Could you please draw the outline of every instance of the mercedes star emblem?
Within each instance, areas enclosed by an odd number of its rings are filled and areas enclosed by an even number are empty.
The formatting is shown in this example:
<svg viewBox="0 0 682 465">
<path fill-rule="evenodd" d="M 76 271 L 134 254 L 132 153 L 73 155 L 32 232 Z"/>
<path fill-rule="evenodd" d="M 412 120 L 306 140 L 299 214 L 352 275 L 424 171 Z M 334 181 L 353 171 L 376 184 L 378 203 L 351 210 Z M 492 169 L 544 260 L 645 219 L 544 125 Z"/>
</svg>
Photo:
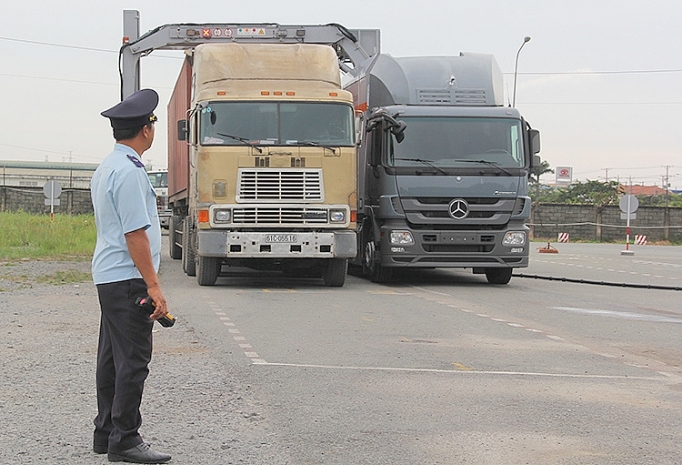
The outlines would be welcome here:
<svg viewBox="0 0 682 465">
<path fill-rule="evenodd" d="M 467 217 L 469 213 L 469 206 L 467 202 L 463 199 L 454 199 L 449 203 L 448 211 L 451 217 L 455 219 L 463 219 Z"/>
</svg>

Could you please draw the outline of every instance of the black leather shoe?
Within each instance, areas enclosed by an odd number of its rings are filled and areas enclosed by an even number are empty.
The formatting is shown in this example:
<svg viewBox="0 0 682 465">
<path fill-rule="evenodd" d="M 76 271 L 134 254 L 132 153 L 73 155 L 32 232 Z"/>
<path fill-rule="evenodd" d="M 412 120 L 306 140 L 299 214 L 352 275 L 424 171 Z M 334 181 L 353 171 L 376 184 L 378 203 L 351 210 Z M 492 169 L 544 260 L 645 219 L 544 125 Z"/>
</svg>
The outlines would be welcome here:
<svg viewBox="0 0 682 465">
<path fill-rule="evenodd" d="M 168 454 L 160 453 L 151 449 L 149 444 L 145 443 L 142 443 L 137 446 L 121 452 L 117 453 L 108 452 L 108 460 L 111 462 L 127 462 L 132 463 L 155 464 L 168 462 L 172 457 Z"/>
<path fill-rule="evenodd" d="M 104 454 L 108 452 L 108 444 L 102 444 L 94 443 L 93 446 L 93 451 L 97 454 Z"/>
</svg>

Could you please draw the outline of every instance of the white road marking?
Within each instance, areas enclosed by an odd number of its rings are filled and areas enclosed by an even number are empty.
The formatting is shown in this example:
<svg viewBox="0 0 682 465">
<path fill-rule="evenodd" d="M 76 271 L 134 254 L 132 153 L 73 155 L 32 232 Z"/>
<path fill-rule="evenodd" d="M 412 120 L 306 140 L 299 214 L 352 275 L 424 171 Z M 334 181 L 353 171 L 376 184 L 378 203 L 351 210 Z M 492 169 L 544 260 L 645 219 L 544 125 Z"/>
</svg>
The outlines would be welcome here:
<svg viewBox="0 0 682 465">
<path fill-rule="evenodd" d="M 571 307 L 550 307 L 556 310 L 560 310 L 575 313 L 580 313 L 588 315 L 592 315 L 641 321 L 663 323 L 682 323 L 682 316 L 678 318 L 657 315 L 643 314 L 639 313 L 618 311 L 598 309 L 575 308 Z"/>
<path fill-rule="evenodd" d="M 437 373 L 461 375 L 484 375 L 507 376 L 536 377 L 567 378 L 596 379 L 640 380 L 656 381 L 660 381 L 661 377 L 640 377 L 621 375 L 578 374 L 564 373 L 526 372 L 504 371 L 462 370 L 452 370 L 421 368 L 381 367 L 359 366 L 343 366 L 287 363 L 267 362 L 261 365 L 271 366 L 301 368 L 312 368 L 334 370 L 375 371 L 427 373 Z"/>
</svg>

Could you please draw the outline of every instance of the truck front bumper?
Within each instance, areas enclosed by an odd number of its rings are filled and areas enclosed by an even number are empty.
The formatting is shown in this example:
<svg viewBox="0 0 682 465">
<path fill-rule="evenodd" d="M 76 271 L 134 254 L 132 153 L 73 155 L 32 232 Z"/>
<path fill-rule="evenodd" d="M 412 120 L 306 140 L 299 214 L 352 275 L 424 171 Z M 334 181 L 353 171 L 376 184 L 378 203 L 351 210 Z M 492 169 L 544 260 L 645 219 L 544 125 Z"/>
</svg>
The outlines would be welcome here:
<svg viewBox="0 0 682 465">
<path fill-rule="evenodd" d="M 266 232 L 238 232 L 214 230 L 198 230 L 198 255 L 206 257 L 239 258 L 354 258 L 357 253 L 357 246 L 356 233 L 352 231 L 339 231 L 315 233 L 311 232 L 274 231 Z"/>
<path fill-rule="evenodd" d="M 395 230 L 407 231 L 407 228 L 387 227 L 382 227 L 381 244 L 381 264 L 388 267 L 415 268 L 510 268 L 519 268 L 528 266 L 530 244 L 528 240 L 528 229 L 525 225 L 505 231 L 466 231 L 410 230 L 415 242 L 411 245 L 402 245 L 390 243 L 391 232 Z M 519 231 L 525 233 L 526 241 L 520 245 L 502 245 L 502 239 L 507 231 Z"/>
</svg>

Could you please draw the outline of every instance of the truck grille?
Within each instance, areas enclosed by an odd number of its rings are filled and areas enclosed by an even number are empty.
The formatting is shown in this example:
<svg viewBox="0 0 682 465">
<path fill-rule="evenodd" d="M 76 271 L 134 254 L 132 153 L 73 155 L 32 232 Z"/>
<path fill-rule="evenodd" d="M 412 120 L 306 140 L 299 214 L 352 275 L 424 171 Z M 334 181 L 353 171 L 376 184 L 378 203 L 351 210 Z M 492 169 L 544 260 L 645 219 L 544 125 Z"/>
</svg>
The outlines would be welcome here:
<svg viewBox="0 0 682 465">
<path fill-rule="evenodd" d="M 278 202 L 285 201 L 320 202 L 324 201 L 322 171 L 318 169 L 285 170 L 269 169 L 239 169 L 237 202 Z"/>
<path fill-rule="evenodd" d="M 269 207 L 256 206 L 252 207 L 235 208 L 233 211 L 233 219 L 232 223 L 236 225 L 283 225 L 287 224 L 314 225 L 328 224 L 328 215 L 327 208 L 293 207 L 279 207 L 275 206 Z"/>
<path fill-rule="evenodd" d="M 523 207 L 523 202 L 519 208 L 516 198 L 465 198 L 468 204 L 468 215 L 462 219 L 455 219 L 450 216 L 448 206 L 452 198 L 404 198 L 401 203 L 408 222 L 414 228 L 425 227 L 443 230 L 498 230 L 504 228 L 513 214 L 519 214 Z"/>
</svg>

